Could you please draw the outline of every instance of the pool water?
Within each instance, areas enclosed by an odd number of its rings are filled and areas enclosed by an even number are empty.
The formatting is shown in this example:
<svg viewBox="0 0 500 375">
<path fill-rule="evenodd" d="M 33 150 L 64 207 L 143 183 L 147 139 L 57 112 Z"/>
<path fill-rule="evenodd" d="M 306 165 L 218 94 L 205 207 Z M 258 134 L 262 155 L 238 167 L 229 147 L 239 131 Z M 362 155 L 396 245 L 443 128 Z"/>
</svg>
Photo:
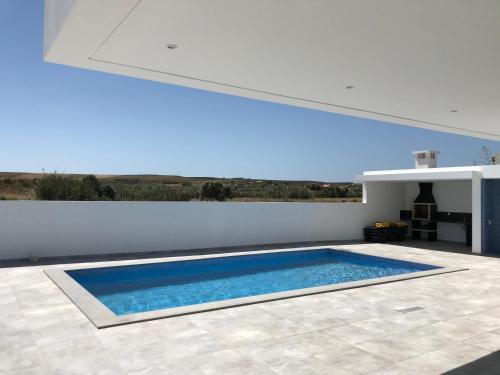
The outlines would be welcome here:
<svg viewBox="0 0 500 375">
<path fill-rule="evenodd" d="M 367 255 L 332 249 L 318 249 L 316 250 L 291 251 L 168 262 L 148 264 L 75 270 L 66 271 L 71 277 L 117 315 L 123 315 L 231 299 L 328 285 L 436 269 L 441 267 Z"/>
</svg>

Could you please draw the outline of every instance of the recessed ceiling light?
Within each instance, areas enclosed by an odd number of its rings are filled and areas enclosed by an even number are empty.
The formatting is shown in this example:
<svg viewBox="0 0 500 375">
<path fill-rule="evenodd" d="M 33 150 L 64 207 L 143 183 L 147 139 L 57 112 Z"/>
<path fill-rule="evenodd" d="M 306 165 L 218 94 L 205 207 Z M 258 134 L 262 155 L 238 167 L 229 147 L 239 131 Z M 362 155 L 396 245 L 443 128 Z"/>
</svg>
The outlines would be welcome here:
<svg viewBox="0 0 500 375">
<path fill-rule="evenodd" d="M 450 111 L 453 113 L 457 113 L 458 111 L 458 109 L 454 109 Z"/>
<path fill-rule="evenodd" d="M 353 85 L 349 85 L 344 88 L 348 89 L 352 89 L 355 87 Z"/>
<path fill-rule="evenodd" d="M 168 49 L 176 49 L 178 46 L 175 44 L 168 44 L 166 45 Z"/>
</svg>

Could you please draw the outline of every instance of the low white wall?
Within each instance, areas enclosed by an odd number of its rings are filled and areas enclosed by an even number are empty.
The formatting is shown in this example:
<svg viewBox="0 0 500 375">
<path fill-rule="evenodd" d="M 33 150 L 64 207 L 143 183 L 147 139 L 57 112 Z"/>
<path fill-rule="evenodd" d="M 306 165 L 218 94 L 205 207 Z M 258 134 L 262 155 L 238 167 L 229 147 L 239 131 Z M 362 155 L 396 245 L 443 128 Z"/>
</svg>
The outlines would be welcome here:
<svg viewBox="0 0 500 375">
<path fill-rule="evenodd" d="M 433 193 L 438 207 L 438 211 L 447 212 L 457 212 L 472 213 L 472 185 L 471 181 L 442 181 L 440 182 L 434 182 L 433 189 Z M 438 239 L 443 240 L 461 242 L 465 242 L 465 229 L 462 225 L 449 223 L 438 223 Z M 417 197 L 419 190 L 418 183 L 406 183 L 406 209 L 412 209 L 414 199 Z"/>
<path fill-rule="evenodd" d="M 362 228 L 377 219 L 396 219 L 404 196 L 404 190 L 378 183 L 367 190 L 367 203 L 287 203 L 183 202 L 61 202 L 39 201 L 0 201 L 0 259 L 27 258 L 34 251 L 40 256 L 63 256 L 112 253 L 175 250 L 275 243 L 334 240 L 356 240 L 362 238 Z M 386 204 L 390 197 L 399 196 L 396 204 Z"/>
<path fill-rule="evenodd" d="M 2 258 L 14 258 L 27 257 L 34 250 L 41 256 L 52 256 L 170 250 L 287 242 L 359 239 L 365 210 L 364 204 L 263 203 L 166 202 L 1 202 L 0 231 L 0 253 Z"/>
</svg>

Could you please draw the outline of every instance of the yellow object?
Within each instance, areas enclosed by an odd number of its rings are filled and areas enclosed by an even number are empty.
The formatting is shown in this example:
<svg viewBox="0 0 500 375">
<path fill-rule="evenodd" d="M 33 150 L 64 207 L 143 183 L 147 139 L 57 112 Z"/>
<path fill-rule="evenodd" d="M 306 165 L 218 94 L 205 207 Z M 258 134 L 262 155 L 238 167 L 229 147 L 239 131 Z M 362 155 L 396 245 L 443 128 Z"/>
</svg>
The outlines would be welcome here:
<svg viewBox="0 0 500 375">
<path fill-rule="evenodd" d="M 374 223 L 374 227 L 379 228 L 387 228 L 396 226 L 397 227 L 407 227 L 407 223 L 403 222 L 397 222 L 385 221 L 382 221 Z"/>
</svg>

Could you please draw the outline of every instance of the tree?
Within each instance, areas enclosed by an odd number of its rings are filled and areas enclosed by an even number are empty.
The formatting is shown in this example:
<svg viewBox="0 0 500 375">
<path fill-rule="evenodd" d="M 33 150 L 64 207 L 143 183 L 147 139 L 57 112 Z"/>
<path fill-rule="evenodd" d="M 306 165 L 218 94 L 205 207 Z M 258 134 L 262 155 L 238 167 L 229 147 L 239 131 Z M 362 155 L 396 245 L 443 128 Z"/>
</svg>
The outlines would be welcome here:
<svg viewBox="0 0 500 375">
<path fill-rule="evenodd" d="M 199 196 L 199 191 L 193 187 L 183 188 L 173 187 L 156 184 L 149 184 L 145 185 L 133 185 L 117 186 L 116 199 L 123 201 L 189 201 Z"/>
<path fill-rule="evenodd" d="M 55 173 L 46 175 L 34 181 L 34 189 L 37 199 L 44 200 L 79 200 L 81 195 L 81 182 L 67 177 L 61 176 Z"/>
<path fill-rule="evenodd" d="M 224 200 L 231 199 L 233 195 L 232 192 L 232 188 L 229 186 L 225 186 L 224 189 Z"/>
<path fill-rule="evenodd" d="M 97 194 L 100 190 L 101 186 L 99 181 L 95 175 L 88 175 L 82 178 L 82 183 L 86 185 Z"/>
<path fill-rule="evenodd" d="M 101 196 L 101 188 L 100 183 L 97 178 L 93 175 L 89 175 L 84 177 L 83 177 L 80 183 L 80 195 L 79 200 L 91 201 L 96 200 Z"/>
<path fill-rule="evenodd" d="M 103 199 L 108 200 L 114 200 L 116 196 L 115 190 L 110 186 L 101 187 L 99 180 L 93 175 L 86 176 L 81 179 L 77 179 L 52 173 L 54 174 L 46 174 L 39 179 L 34 181 L 34 189 L 37 199 L 44 200 L 94 201 Z"/>
<path fill-rule="evenodd" d="M 113 187 L 109 185 L 106 185 L 101 188 L 100 193 L 101 198 L 107 200 L 115 200 L 116 196 L 116 192 L 114 188 Z"/>
<path fill-rule="evenodd" d="M 224 201 L 228 198 L 230 198 L 230 189 L 225 188 L 223 184 L 219 182 L 213 181 L 209 181 L 204 183 L 203 183 L 200 189 L 200 199 L 209 201 L 212 200 L 220 201 Z"/>
<path fill-rule="evenodd" d="M 311 184 L 307 186 L 308 188 L 309 189 L 313 191 L 319 191 L 321 190 L 321 186 L 318 184 L 315 183 Z"/>
<path fill-rule="evenodd" d="M 483 147 L 482 145 L 481 151 L 479 155 L 479 160 L 474 160 L 474 165 L 489 165 L 494 164 L 494 162 L 492 154 L 489 148 L 489 147 L 484 145 Z"/>
</svg>

